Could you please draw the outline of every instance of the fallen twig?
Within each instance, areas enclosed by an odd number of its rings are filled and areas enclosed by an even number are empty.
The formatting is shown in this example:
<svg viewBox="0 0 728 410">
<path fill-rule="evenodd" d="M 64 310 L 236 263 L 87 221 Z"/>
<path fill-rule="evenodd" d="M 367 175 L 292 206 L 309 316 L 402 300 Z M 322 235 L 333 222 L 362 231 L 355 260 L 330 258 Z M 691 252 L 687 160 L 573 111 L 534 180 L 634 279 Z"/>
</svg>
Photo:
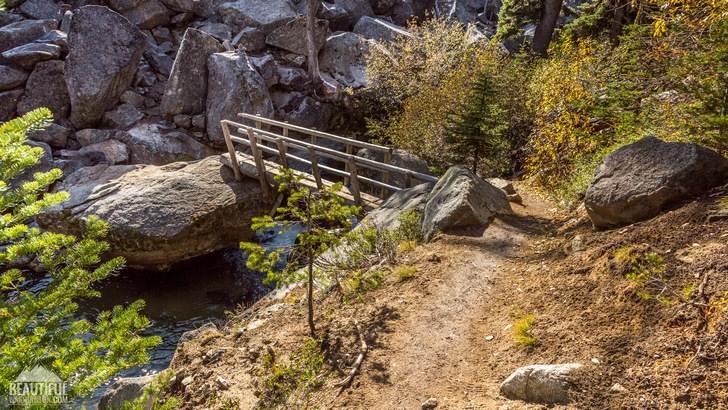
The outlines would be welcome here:
<svg viewBox="0 0 728 410">
<path fill-rule="evenodd" d="M 688 369 L 694 360 L 699 356 L 702 349 L 702 345 L 699 345 L 699 346 L 695 355 L 691 357 L 691 358 L 687 364 L 685 370 L 686 374 L 688 370 Z"/>
<path fill-rule="evenodd" d="M 360 326 L 357 320 L 354 322 L 361 344 L 361 350 L 349 374 L 346 378 L 339 382 L 334 385 L 341 388 L 339 394 L 350 384 L 353 379 L 355 375 L 359 370 L 365 356 L 368 350 L 368 347 L 365 340 Z"/>
</svg>

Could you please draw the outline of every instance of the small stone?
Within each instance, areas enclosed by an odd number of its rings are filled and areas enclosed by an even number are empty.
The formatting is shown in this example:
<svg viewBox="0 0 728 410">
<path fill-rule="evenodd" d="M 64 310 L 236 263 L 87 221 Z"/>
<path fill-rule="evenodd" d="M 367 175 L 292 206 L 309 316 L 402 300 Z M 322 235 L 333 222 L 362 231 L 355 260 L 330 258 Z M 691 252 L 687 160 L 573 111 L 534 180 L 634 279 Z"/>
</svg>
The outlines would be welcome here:
<svg viewBox="0 0 728 410">
<path fill-rule="evenodd" d="M 202 360 L 204 364 L 208 364 L 217 360 L 225 353 L 226 349 L 218 347 L 210 350 L 204 356 L 203 354 Z"/>
<path fill-rule="evenodd" d="M 61 53 L 61 47 L 54 44 L 42 43 L 32 43 L 13 48 L 2 53 L 2 57 L 15 63 L 26 69 L 31 70 L 40 62 L 59 58 Z"/>
<path fill-rule="evenodd" d="M 509 202 L 518 203 L 516 204 L 521 204 L 523 201 L 522 196 L 521 198 L 520 194 L 516 193 L 516 194 L 507 195 Z"/>
<path fill-rule="evenodd" d="M 494 338 L 494 336 L 492 335 L 490 335 L 486 337 L 485 340 L 488 341 L 492 341 Z"/>
<path fill-rule="evenodd" d="M 230 382 L 224 378 L 220 376 L 219 375 L 215 381 L 218 386 L 221 390 L 228 390 L 230 386 Z"/>
<path fill-rule="evenodd" d="M 185 387 L 191 384 L 194 380 L 194 376 L 186 376 L 181 382 L 182 386 Z"/>
<path fill-rule="evenodd" d="M 438 405 L 438 400 L 435 398 L 431 397 L 421 404 L 421 408 L 424 410 L 430 410 L 435 409 Z"/>
<path fill-rule="evenodd" d="M 601 364 L 601 361 L 600 360 L 596 358 L 592 358 L 591 361 L 592 363 L 597 365 Z"/>
<path fill-rule="evenodd" d="M 129 104 L 139 108 L 143 107 L 145 102 L 145 97 L 138 93 L 131 90 L 127 90 L 122 94 L 120 99 L 122 103 Z"/>
<path fill-rule="evenodd" d="M 79 143 L 83 147 L 99 143 L 108 140 L 116 133 L 112 130 L 87 129 L 76 131 L 76 139 Z"/>
<path fill-rule="evenodd" d="M 205 126 L 205 114 L 200 114 L 192 116 L 192 129 L 195 131 L 200 131 L 204 130 Z"/>
<path fill-rule="evenodd" d="M 136 107 L 130 104 L 122 104 L 111 111 L 105 112 L 102 118 L 102 123 L 108 127 L 122 129 L 126 130 L 130 128 L 140 121 L 145 115 Z"/>
<path fill-rule="evenodd" d="M 428 257 L 427 261 L 430 262 L 441 262 L 441 258 L 437 255 L 436 254 L 432 254 Z"/>
<path fill-rule="evenodd" d="M 188 115 L 184 114 L 178 114 L 174 116 L 174 122 L 178 127 L 187 129 L 191 128 L 192 122 L 192 117 Z"/>
<path fill-rule="evenodd" d="M 619 383 L 615 383 L 610 389 L 610 391 L 617 393 L 623 393 L 627 392 L 627 389 L 620 384 Z"/>
<path fill-rule="evenodd" d="M 306 56 L 301 55 L 293 53 L 288 53 L 283 56 L 284 61 L 288 62 L 290 64 L 295 67 L 301 67 L 305 64 L 307 60 Z"/>
</svg>

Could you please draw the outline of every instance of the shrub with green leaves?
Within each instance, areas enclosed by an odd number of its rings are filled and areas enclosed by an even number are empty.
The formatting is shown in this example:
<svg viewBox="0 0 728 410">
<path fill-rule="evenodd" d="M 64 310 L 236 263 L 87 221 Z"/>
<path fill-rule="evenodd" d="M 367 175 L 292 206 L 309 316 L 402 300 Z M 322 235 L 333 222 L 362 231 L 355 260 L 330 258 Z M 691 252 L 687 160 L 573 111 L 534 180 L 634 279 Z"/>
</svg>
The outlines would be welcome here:
<svg viewBox="0 0 728 410">
<path fill-rule="evenodd" d="M 101 296 L 92 286 L 122 268 L 124 261 L 120 257 L 101 263 L 100 255 L 110 248 L 104 240 L 109 228 L 102 220 L 92 217 L 86 221 L 86 233 L 80 238 L 31 228 L 28 223 L 46 208 L 60 203 L 69 197 L 66 193 L 47 193 L 48 188 L 61 177 L 61 171 L 38 172 L 29 177 L 24 174 L 41 159 L 44 150 L 25 144 L 28 133 L 42 129 L 52 121 L 52 113 L 43 107 L 0 126 L 0 241 L 0 396 L 6 396 L 9 384 L 24 370 L 40 364 L 69 383 L 68 398 L 86 395 L 117 371 L 148 361 L 147 351 L 160 342 L 160 337 L 141 337 L 140 332 L 149 326 L 149 321 L 139 313 L 145 304 L 140 299 L 126 307 L 116 306 L 110 311 L 101 312 L 94 322 L 79 317 L 77 312 L 79 299 Z M 32 273 L 26 266 L 32 260 L 42 267 L 43 274 Z M 48 283 L 42 290 L 30 287 L 41 279 Z"/>
</svg>

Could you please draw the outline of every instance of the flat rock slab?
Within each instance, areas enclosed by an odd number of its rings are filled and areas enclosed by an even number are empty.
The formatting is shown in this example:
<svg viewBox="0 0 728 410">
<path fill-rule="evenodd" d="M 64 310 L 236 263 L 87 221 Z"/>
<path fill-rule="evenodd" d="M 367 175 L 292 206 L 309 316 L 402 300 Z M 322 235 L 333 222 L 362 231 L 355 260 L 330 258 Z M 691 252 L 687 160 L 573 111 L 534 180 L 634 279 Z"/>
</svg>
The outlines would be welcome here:
<svg viewBox="0 0 728 410">
<path fill-rule="evenodd" d="M 268 35 L 266 41 L 267 44 L 273 46 L 298 54 L 308 56 L 308 45 L 306 23 L 306 16 L 300 16 L 295 19 L 278 28 Z M 329 34 L 329 23 L 327 20 L 317 19 L 315 24 L 314 37 L 315 46 L 317 53 L 322 48 Z"/>
<path fill-rule="evenodd" d="M 250 230 L 251 218 L 268 212 L 271 205 L 263 199 L 259 182 L 251 179 L 235 180 L 233 172 L 222 164 L 216 155 L 196 162 L 179 162 L 163 166 L 125 165 L 116 166 L 100 165 L 84 168 L 69 176 L 57 189 L 70 193 L 70 200 L 49 210 L 36 219 L 43 228 L 51 231 L 78 234 L 89 215 L 96 215 L 110 224 L 110 232 L 107 239 L 111 246 L 110 256 L 124 256 L 128 267 L 155 270 L 166 270 L 176 263 L 221 249 L 237 247 L 240 241 L 250 239 L 254 233 Z"/>
<path fill-rule="evenodd" d="M 227 2 L 220 5 L 219 10 L 225 24 L 231 27 L 234 31 L 238 32 L 247 27 L 252 27 L 259 28 L 263 33 L 266 36 L 279 27 L 294 19 L 298 14 L 290 0 L 238 0 L 240 1 Z"/>
<path fill-rule="evenodd" d="M 501 384 L 500 389 L 501 394 L 507 398 L 514 400 L 521 400 L 532 403 L 554 404 L 559 403 L 565 403 L 569 401 L 568 392 L 568 382 L 567 377 L 570 372 L 581 367 L 580 364 L 575 363 L 573 364 L 539 365 L 534 365 L 522 367 L 518 369 L 513 373 Z"/>
</svg>

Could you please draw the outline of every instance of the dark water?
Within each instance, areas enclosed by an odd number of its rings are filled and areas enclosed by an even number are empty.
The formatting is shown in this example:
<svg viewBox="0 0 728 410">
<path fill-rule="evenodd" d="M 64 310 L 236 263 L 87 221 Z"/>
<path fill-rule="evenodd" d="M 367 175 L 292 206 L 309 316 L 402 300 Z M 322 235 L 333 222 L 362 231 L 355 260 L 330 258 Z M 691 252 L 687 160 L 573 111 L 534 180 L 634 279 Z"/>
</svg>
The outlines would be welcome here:
<svg viewBox="0 0 728 410">
<path fill-rule="evenodd" d="M 146 305 L 143 313 L 153 324 L 144 334 L 162 336 L 163 342 L 150 352 L 150 360 L 148 364 L 126 370 L 98 388 L 92 397 L 78 401 L 68 407 L 72 409 L 88 408 L 94 409 L 107 387 L 118 377 L 132 377 L 156 373 L 168 367 L 176 348 L 178 340 L 183 333 L 209 322 L 224 323 L 227 311 L 233 311 L 239 306 L 249 306 L 272 290 L 272 286 L 262 284 L 263 275 L 245 268 L 246 256 L 241 250 L 226 250 L 194 259 L 174 268 L 168 272 L 126 271 L 117 276 L 109 278 L 96 287 L 103 293 L 100 298 L 82 302 L 79 312 L 92 320 L 101 310 L 108 310 L 117 305 L 126 305 L 138 299 L 145 299 Z M 256 240 L 267 247 L 273 248 L 292 244 L 297 232 L 292 230 L 280 235 L 269 234 Z"/>
</svg>

